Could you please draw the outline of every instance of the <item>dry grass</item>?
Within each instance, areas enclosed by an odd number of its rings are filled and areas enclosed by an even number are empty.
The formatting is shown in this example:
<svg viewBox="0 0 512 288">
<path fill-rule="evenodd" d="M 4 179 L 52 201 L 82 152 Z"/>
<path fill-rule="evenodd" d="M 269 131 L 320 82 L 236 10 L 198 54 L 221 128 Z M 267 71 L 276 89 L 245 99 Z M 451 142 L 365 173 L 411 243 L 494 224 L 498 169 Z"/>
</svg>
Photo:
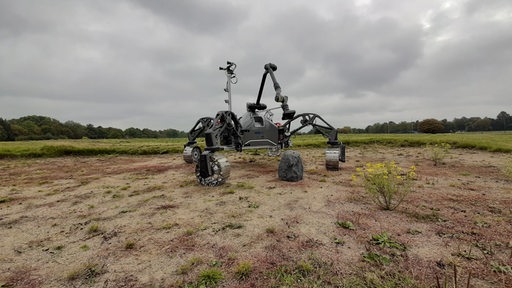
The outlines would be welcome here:
<svg viewBox="0 0 512 288">
<path fill-rule="evenodd" d="M 184 164 L 181 155 L 119 157 L 70 157 L 46 159 L 0 159 L 0 184 L 0 212 L 0 272 L 0 287 L 194 287 L 203 284 L 226 287 L 435 287 L 437 279 L 453 285 L 453 271 L 457 268 L 459 287 L 471 275 L 471 287 L 504 287 L 511 282 L 512 250 L 512 203 L 510 181 L 503 172 L 506 159 L 505 155 L 454 149 L 443 165 L 435 167 L 423 156 L 423 148 L 388 148 L 377 146 L 364 146 L 347 150 L 348 160 L 337 173 L 325 171 L 321 149 L 300 150 L 306 170 L 303 181 L 292 183 L 279 181 L 277 177 L 277 160 L 263 155 L 229 154 L 232 171 L 228 185 L 221 187 L 201 187 L 195 183 L 194 167 Z M 366 162 L 393 160 L 402 167 L 417 166 L 415 189 L 396 211 L 382 211 L 365 195 L 363 187 L 351 182 L 351 175 Z M 406 248 L 396 249 L 394 242 Z"/>
</svg>

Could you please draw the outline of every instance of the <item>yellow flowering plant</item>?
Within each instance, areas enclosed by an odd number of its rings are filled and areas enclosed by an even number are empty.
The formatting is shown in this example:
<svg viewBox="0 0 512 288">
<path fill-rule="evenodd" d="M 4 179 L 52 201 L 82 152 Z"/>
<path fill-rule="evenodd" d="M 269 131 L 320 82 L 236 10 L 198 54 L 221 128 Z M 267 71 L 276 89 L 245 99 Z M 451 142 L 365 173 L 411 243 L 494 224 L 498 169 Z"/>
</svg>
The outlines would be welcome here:
<svg viewBox="0 0 512 288">
<path fill-rule="evenodd" d="M 356 173 L 352 177 L 354 181 L 361 180 L 365 189 L 379 206 L 386 210 L 393 210 L 400 205 L 405 198 L 412 190 L 413 186 L 413 182 L 416 177 L 416 166 L 411 166 L 409 169 L 405 170 L 400 167 L 393 161 L 389 162 L 375 163 L 367 163 L 364 167 L 356 169 Z"/>
</svg>

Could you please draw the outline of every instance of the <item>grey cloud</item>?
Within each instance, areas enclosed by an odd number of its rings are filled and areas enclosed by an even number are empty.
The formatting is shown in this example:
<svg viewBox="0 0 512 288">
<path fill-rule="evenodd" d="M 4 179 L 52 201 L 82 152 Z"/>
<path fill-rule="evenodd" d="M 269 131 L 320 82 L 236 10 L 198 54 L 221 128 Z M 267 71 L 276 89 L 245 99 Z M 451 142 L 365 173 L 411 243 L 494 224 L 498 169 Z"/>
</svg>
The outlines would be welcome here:
<svg viewBox="0 0 512 288">
<path fill-rule="evenodd" d="M 323 79 L 324 83 L 317 83 L 316 92 L 331 93 L 342 90 L 353 91 L 374 89 L 391 80 L 405 70 L 409 69 L 421 55 L 421 36 L 418 25 L 410 27 L 402 25 L 393 19 L 389 18 L 370 20 L 361 19 L 354 15 L 347 13 L 342 14 L 339 19 L 329 20 L 323 19 L 312 11 L 303 8 L 295 10 L 291 9 L 282 15 L 276 15 L 275 20 L 260 28 L 263 32 L 254 36 L 249 45 L 269 45 L 268 50 L 275 54 L 280 53 L 280 59 L 293 68 L 294 74 L 291 80 L 300 80 L 312 69 L 322 70 L 327 77 Z M 310 87 L 314 83 L 306 83 Z M 269 31 L 273 33 L 263 34 Z"/>
<path fill-rule="evenodd" d="M 243 7 L 237 8 L 233 2 L 210 0 L 192 0 L 182 1 L 174 0 L 170 1 L 162 0 L 149 1 L 133 0 L 141 7 L 147 9 L 156 15 L 158 15 L 171 23 L 180 27 L 193 33 L 208 34 L 215 34 L 227 29 L 233 28 L 240 19 L 244 18 L 246 11 Z M 188 43 L 182 43 L 184 46 Z"/>
<path fill-rule="evenodd" d="M 217 110 L 225 109 L 224 76 L 217 68 L 228 60 L 236 61 L 239 83 L 233 87 L 235 113 L 244 113 L 245 102 L 255 101 L 265 63 L 272 62 L 278 65 L 277 76 L 285 94 L 290 96 L 290 107 L 298 111 L 319 113 L 335 126 L 363 127 L 374 122 L 412 120 L 430 117 L 449 118 L 457 116 L 495 116 L 499 111 L 509 109 L 511 89 L 507 84 L 511 74 L 512 21 L 510 1 L 451 1 L 452 7 L 441 1 L 367 1 L 317 1 L 207 1 L 203 0 L 183 1 L 27 1 L 0 1 L 0 118 L 15 118 L 30 114 L 44 114 L 64 121 L 70 120 L 104 126 L 190 129 L 198 117 L 214 115 Z M 270 106 L 274 105 L 272 85 L 265 88 L 264 102 Z"/>
</svg>

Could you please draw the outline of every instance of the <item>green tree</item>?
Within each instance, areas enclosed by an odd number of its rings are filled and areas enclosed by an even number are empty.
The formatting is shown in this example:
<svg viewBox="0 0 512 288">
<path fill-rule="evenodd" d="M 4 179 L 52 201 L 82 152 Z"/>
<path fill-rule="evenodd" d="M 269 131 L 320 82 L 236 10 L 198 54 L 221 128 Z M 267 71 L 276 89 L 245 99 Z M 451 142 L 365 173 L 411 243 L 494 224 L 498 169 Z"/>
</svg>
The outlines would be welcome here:
<svg viewBox="0 0 512 288">
<path fill-rule="evenodd" d="M 512 119 L 511 115 L 510 115 L 504 111 L 502 111 L 497 115 L 496 120 L 496 122 L 499 123 L 497 126 L 502 129 L 495 129 L 498 130 L 509 130 L 512 125 Z"/>
<path fill-rule="evenodd" d="M 149 129 L 148 128 L 144 128 L 143 130 L 142 128 L 143 138 L 158 138 L 158 136 L 159 136 L 157 132 Z"/>
<path fill-rule="evenodd" d="M 12 131 L 11 126 L 9 122 L 1 118 L 0 119 L 0 141 L 14 141 L 14 135 Z"/>
<path fill-rule="evenodd" d="M 387 128 L 388 124 L 386 123 L 380 124 L 382 123 L 376 123 L 374 124 L 369 126 L 365 129 L 367 133 L 387 133 Z"/>
<path fill-rule="evenodd" d="M 455 128 L 455 131 L 466 131 L 467 124 L 469 121 L 469 119 L 465 117 L 461 117 L 463 118 L 454 118 L 454 120 L 452 121 Z"/>
<path fill-rule="evenodd" d="M 117 128 L 109 127 L 104 129 L 106 130 L 106 138 L 109 139 L 119 139 L 124 138 L 124 135 L 123 130 Z"/>
<path fill-rule="evenodd" d="M 144 133 L 138 128 L 131 127 L 126 129 L 125 128 L 124 133 L 125 137 L 130 138 L 144 138 Z"/>
<path fill-rule="evenodd" d="M 43 116 L 30 115 L 16 119 L 9 120 L 14 133 L 17 140 L 35 140 L 46 139 L 67 138 L 66 134 L 69 133 L 69 129 L 64 125 L 57 120 L 49 117 Z"/>
<path fill-rule="evenodd" d="M 455 125 L 453 121 L 449 121 L 446 119 L 441 120 L 441 121 L 443 124 L 445 131 L 443 132 L 455 132 L 457 130 Z"/>
<path fill-rule="evenodd" d="M 97 128 L 95 126 L 91 124 L 87 124 L 86 127 L 86 132 L 85 136 L 90 139 L 100 139 L 100 134 Z"/>
<path fill-rule="evenodd" d="M 352 130 L 350 126 L 346 126 L 342 128 L 338 128 L 337 131 L 339 133 L 344 134 L 348 134 L 352 133 Z"/>
<path fill-rule="evenodd" d="M 397 124 L 395 129 L 396 131 L 396 133 L 408 133 L 412 132 L 412 123 L 410 122 L 402 121 Z"/>
<path fill-rule="evenodd" d="M 425 119 L 419 122 L 418 127 L 418 132 L 424 133 L 428 133 L 432 134 L 441 133 L 444 131 L 444 126 L 442 122 L 436 119 L 431 118 L 429 119 Z"/>
<path fill-rule="evenodd" d="M 166 138 L 182 138 L 187 137 L 187 133 L 182 131 L 180 131 L 173 129 L 165 129 L 167 130 L 160 131 L 161 137 Z"/>
<path fill-rule="evenodd" d="M 491 123 L 492 123 L 491 119 L 486 117 L 487 118 L 481 119 L 479 119 L 472 123 L 471 127 L 471 131 L 489 131 L 493 128 L 491 128 Z"/>
<path fill-rule="evenodd" d="M 466 124 L 466 131 L 479 131 L 475 129 L 479 128 L 478 127 L 478 125 L 473 125 L 476 123 L 482 119 L 483 118 L 477 117 L 473 117 L 469 118 Z"/>
<path fill-rule="evenodd" d="M 63 124 L 67 129 L 66 137 L 72 139 L 80 139 L 84 137 L 86 137 L 86 133 L 87 131 L 86 127 L 79 123 L 72 121 L 67 121 Z"/>
</svg>

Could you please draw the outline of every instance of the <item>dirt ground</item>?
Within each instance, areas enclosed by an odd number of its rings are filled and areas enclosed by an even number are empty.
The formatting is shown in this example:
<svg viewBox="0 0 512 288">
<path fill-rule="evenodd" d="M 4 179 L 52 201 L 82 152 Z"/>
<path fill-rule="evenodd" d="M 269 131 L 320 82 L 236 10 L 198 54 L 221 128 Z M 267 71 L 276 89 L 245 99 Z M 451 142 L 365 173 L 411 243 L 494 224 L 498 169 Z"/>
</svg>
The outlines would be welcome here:
<svg viewBox="0 0 512 288">
<path fill-rule="evenodd" d="M 193 165 L 185 164 L 181 155 L 78 157 L 42 159 L 0 159 L 0 287 L 170 287 L 199 285 L 206 277 L 204 271 L 222 271 L 218 283 L 220 287 L 268 287 L 295 286 L 303 280 L 306 287 L 340 286 L 344 279 L 364 279 L 369 283 L 372 277 L 406 277 L 434 288 L 437 279 L 453 281 L 455 266 L 460 288 L 469 276 L 471 287 L 512 287 L 512 244 L 512 181 L 501 171 L 512 155 L 453 149 L 443 165 L 435 166 L 425 156 L 425 149 L 367 146 L 347 149 L 347 161 L 338 172 L 325 171 L 323 149 L 300 150 L 305 168 L 304 181 L 293 183 L 280 181 L 277 176 L 278 158 L 248 153 L 228 153 L 232 175 L 222 187 L 201 187 L 195 180 Z M 351 177 L 357 167 L 384 160 L 394 160 L 402 167 L 417 166 L 414 192 L 394 211 L 381 210 Z M 372 244 L 372 236 L 384 233 L 405 246 L 405 251 Z M 373 259 L 368 255 L 384 255 L 390 262 Z M 350 220 L 353 229 L 346 229 L 337 224 Z"/>
</svg>

